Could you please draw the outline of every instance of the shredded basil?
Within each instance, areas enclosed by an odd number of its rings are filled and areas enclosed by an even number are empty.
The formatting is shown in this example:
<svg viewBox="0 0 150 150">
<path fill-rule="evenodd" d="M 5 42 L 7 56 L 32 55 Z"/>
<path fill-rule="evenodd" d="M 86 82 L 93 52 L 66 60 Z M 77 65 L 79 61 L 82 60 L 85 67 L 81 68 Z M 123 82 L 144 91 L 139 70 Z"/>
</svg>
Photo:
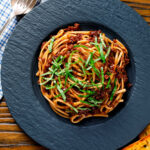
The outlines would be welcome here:
<svg viewBox="0 0 150 150">
<path fill-rule="evenodd" d="M 93 107 L 96 105 L 90 103 L 90 102 L 80 100 L 80 102 L 85 103 L 83 104 L 87 104 Z"/>
<path fill-rule="evenodd" d="M 117 79 L 115 79 L 114 84 L 114 88 L 111 94 L 110 99 L 112 102 L 113 98 L 113 97 L 117 88 L 117 87 L 116 83 Z"/>
<path fill-rule="evenodd" d="M 111 84 L 111 79 L 109 78 L 106 88 L 111 88 L 110 82 Z"/>
<path fill-rule="evenodd" d="M 100 44 L 100 52 L 101 58 L 103 62 L 104 64 L 105 62 L 105 57 L 103 51 L 103 46 L 101 42 Z"/>
<path fill-rule="evenodd" d="M 93 59 L 93 55 L 92 53 L 90 61 L 90 65 L 93 69 L 97 76 L 100 78 L 100 74 L 99 70 L 95 67 L 95 64 Z"/>
<path fill-rule="evenodd" d="M 40 85 L 43 85 L 47 83 L 53 79 L 53 73 L 50 78 L 44 78 L 44 77 L 42 78 L 47 81 L 40 83 Z"/>
<path fill-rule="evenodd" d="M 48 90 L 55 88 L 55 86 L 45 85 L 45 88 Z"/>
<path fill-rule="evenodd" d="M 104 87 L 104 74 L 103 67 L 101 67 L 101 72 L 102 84 Z"/>
<path fill-rule="evenodd" d="M 93 56 L 93 54 L 96 52 L 91 52 L 85 64 L 86 68 L 87 66 L 88 65 L 90 61 Z"/>
<path fill-rule="evenodd" d="M 70 90 L 74 85 L 75 87 L 75 83 L 73 84 L 68 88 L 64 91 L 64 94 Z M 60 93 L 59 95 L 55 96 L 55 98 L 58 97 L 62 96 L 61 95 Z"/>
<path fill-rule="evenodd" d="M 41 75 L 39 76 L 44 76 L 52 74 L 51 72 L 47 72 Z"/>
<path fill-rule="evenodd" d="M 80 97 L 85 97 L 86 98 L 90 96 L 91 95 L 77 95 Z"/>
<path fill-rule="evenodd" d="M 82 47 L 86 49 L 88 49 L 88 47 L 84 45 L 74 45 L 74 48 L 78 47 Z"/>
<path fill-rule="evenodd" d="M 109 47 L 105 56 L 105 60 L 109 55 L 111 50 L 111 47 Z"/>
<path fill-rule="evenodd" d="M 52 52 L 53 42 L 54 44 L 55 37 L 53 37 L 52 36 L 51 41 L 48 47 L 49 51 Z"/>
<path fill-rule="evenodd" d="M 79 91 L 90 94 L 95 94 L 95 91 L 87 90 L 80 89 L 82 90 Z"/>
<path fill-rule="evenodd" d="M 64 92 L 58 84 L 56 86 L 62 97 L 64 101 L 66 101 L 66 97 Z"/>
<path fill-rule="evenodd" d="M 103 39 L 102 34 L 101 32 L 100 37 L 101 43 L 102 43 L 105 48 L 106 48 L 106 45 Z"/>
<path fill-rule="evenodd" d="M 66 73 L 65 80 L 65 85 L 66 85 L 69 74 L 69 69 L 71 64 L 71 60 L 74 53 L 78 51 L 76 49 L 74 52 L 73 50 L 68 59 L 68 63 L 66 63 L 66 67 L 65 72 Z"/>
<path fill-rule="evenodd" d="M 71 105 L 70 106 L 77 114 L 78 112 L 78 110 L 74 107 Z"/>
<path fill-rule="evenodd" d="M 89 108 L 79 107 L 76 109 L 80 110 L 84 110 L 82 111 L 88 110 L 92 110 Z"/>
<path fill-rule="evenodd" d="M 89 101 L 92 103 L 96 106 L 99 104 L 103 103 L 104 100 L 103 99 L 99 100 L 94 99 L 93 97 L 89 97 L 88 100 Z"/>
</svg>

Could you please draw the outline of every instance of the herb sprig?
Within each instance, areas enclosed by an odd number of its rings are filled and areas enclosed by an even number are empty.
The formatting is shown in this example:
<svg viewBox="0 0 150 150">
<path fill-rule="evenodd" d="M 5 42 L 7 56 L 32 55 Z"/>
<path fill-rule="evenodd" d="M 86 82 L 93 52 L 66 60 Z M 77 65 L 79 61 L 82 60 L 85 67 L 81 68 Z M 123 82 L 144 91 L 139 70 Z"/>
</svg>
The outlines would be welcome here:
<svg viewBox="0 0 150 150">
<path fill-rule="evenodd" d="M 116 83 L 117 79 L 115 79 L 114 84 L 114 88 L 111 94 L 110 99 L 112 101 L 117 88 L 117 87 Z"/>
<path fill-rule="evenodd" d="M 49 45 L 48 46 L 49 52 L 52 52 L 53 42 L 54 44 L 55 37 L 52 37 Z"/>
</svg>

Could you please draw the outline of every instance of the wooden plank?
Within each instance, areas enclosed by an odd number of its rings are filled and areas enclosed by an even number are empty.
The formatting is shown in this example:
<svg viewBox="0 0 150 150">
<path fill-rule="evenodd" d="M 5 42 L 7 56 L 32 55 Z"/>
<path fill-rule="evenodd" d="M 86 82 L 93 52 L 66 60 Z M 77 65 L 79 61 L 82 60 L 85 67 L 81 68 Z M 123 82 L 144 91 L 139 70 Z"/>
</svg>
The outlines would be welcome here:
<svg viewBox="0 0 150 150">
<path fill-rule="evenodd" d="M 0 118 L 0 123 L 15 123 L 15 120 L 12 118 Z"/>
<path fill-rule="evenodd" d="M 0 104 L 0 107 L 7 107 L 6 101 L 2 101 Z"/>
<path fill-rule="evenodd" d="M 133 8 L 142 9 L 146 9 L 144 10 L 150 9 L 150 6 L 148 5 L 141 4 L 135 3 L 127 3 L 127 5 Z"/>
<path fill-rule="evenodd" d="M 0 118 L 9 118 L 13 116 L 9 113 L 0 113 Z"/>
<path fill-rule="evenodd" d="M 29 138 L 26 134 L 19 132 L 0 132 L 0 144 L 28 144 L 35 145 L 35 142 Z"/>
<path fill-rule="evenodd" d="M 150 0 L 122 0 L 120 1 L 127 2 L 137 3 L 146 4 L 150 4 Z"/>
<path fill-rule="evenodd" d="M 1 146 L 0 145 L 0 150 L 47 150 L 47 149 L 41 146 L 35 145 L 16 145 L 12 146 L 3 146 L 5 147 Z"/>
<path fill-rule="evenodd" d="M 9 113 L 8 107 L 0 107 L 0 113 Z"/>
<path fill-rule="evenodd" d="M 146 22 L 150 23 L 150 17 L 142 17 L 144 18 Z"/>
<path fill-rule="evenodd" d="M 2 123 L 4 124 L 0 124 L 0 131 L 6 131 L 4 132 L 9 131 L 17 131 L 20 132 L 18 131 L 22 132 L 22 129 L 16 124 L 10 124 Z"/>
<path fill-rule="evenodd" d="M 135 7 L 136 13 L 137 11 L 140 15 L 145 16 L 149 16 L 150 18 L 150 8 L 149 10 L 137 9 Z"/>
</svg>

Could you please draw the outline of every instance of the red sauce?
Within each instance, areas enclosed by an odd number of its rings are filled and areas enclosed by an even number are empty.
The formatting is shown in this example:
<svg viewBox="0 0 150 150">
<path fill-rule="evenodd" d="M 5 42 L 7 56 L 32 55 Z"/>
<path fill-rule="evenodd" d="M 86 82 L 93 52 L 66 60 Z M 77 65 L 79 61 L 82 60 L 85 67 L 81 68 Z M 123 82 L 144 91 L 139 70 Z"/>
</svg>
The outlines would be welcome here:
<svg viewBox="0 0 150 150">
<path fill-rule="evenodd" d="M 131 83 L 128 83 L 127 86 L 129 88 L 133 86 Z"/>
<path fill-rule="evenodd" d="M 110 76 L 106 74 L 105 76 L 104 74 L 105 79 L 108 79 L 109 77 Z"/>
<path fill-rule="evenodd" d="M 75 23 L 74 26 L 69 26 L 65 29 L 63 30 L 66 31 L 75 31 L 79 30 L 79 24 L 77 23 Z"/>
<path fill-rule="evenodd" d="M 81 34 L 77 34 L 76 36 L 69 37 L 71 38 L 68 40 L 68 43 L 74 44 L 81 40 L 82 37 Z"/>
<path fill-rule="evenodd" d="M 41 46 L 41 50 L 43 47 L 46 43 L 47 42 L 43 42 Z"/>
</svg>

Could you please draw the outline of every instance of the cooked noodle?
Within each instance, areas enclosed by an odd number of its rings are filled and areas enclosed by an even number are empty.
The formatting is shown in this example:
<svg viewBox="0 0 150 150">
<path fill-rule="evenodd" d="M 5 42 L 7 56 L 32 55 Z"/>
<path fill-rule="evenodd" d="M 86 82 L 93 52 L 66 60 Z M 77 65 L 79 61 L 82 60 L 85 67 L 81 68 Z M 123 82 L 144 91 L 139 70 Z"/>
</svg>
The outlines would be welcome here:
<svg viewBox="0 0 150 150">
<path fill-rule="evenodd" d="M 128 80 L 126 71 L 125 70 L 126 65 L 129 63 L 128 52 L 124 45 L 116 39 L 112 41 L 107 37 L 100 30 L 96 31 L 78 31 L 79 27 L 79 24 L 75 24 L 74 26 L 70 26 L 65 29 L 61 29 L 56 35 L 51 37 L 49 41 L 43 42 L 40 53 L 39 57 L 38 68 L 37 76 L 39 77 L 39 82 L 43 96 L 47 99 L 52 109 L 59 115 L 65 118 L 69 118 L 72 123 L 77 123 L 85 118 L 92 117 L 108 117 L 108 113 L 112 111 L 119 103 L 123 102 L 123 95 L 126 91 L 125 84 Z"/>
</svg>

